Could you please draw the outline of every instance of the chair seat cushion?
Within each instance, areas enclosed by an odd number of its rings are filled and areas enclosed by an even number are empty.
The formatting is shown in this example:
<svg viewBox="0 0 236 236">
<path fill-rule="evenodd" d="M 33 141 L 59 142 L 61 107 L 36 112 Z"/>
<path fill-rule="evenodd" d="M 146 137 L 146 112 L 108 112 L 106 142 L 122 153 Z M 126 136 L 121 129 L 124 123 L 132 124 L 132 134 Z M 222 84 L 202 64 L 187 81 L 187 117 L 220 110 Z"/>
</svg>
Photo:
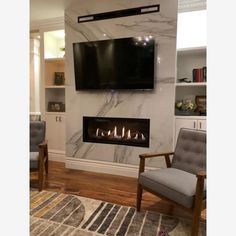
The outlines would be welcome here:
<svg viewBox="0 0 236 236">
<path fill-rule="evenodd" d="M 145 187 L 145 186 L 150 189 L 156 193 L 161 195 L 190 209 L 193 205 L 194 197 L 196 189 L 197 178 L 196 175 L 192 174 L 188 172 L 173 168 L 165 168 L 167 169 L 154 170 L 146 171 L 140 174 L 139 179 L 139 183 Z M 203 189 L 206 190 L 206 184 Z"/>
<path fill-rule="evenodd" d="M 30 152 L 30 169 L 37 169 L 38 167 L 39 152 Z"/>
</svg>

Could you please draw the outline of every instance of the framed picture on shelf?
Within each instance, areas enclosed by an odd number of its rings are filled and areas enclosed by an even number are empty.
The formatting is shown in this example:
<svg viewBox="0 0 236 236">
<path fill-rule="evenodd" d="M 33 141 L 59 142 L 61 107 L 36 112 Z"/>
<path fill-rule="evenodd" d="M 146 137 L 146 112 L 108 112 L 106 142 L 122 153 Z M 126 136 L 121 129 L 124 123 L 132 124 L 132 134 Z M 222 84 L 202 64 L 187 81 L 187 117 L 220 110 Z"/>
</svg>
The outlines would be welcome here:
<svg viewBox="0 0 236 236">
<path fill-rule="evenodd" d="M 206 96 L 197 96 L 196 95 L 195 100 L 197 107 L 196 109 L 197 111 L 200 115 L 206 115 Z"/>
<path fill-rule="evenodd" d="M 54 84 L 60 86 L 60 85 L 64 85 L 65 81 L 64 72 L 55 72 Z"/>
<path fill-rule="evenodd" d="M 64 112 L 65 110 L 65 104 L 61 102 L 48 102 L 48 112 Z"/>
</svg>

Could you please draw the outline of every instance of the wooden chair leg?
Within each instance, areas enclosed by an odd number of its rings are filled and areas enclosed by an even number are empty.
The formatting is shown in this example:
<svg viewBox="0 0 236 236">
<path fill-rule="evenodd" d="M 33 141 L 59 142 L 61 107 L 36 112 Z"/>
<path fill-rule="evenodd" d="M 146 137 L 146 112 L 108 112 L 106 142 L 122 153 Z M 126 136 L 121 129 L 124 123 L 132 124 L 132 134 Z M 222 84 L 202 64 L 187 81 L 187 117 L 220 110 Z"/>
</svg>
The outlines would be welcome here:
<svg viewBox="0 0 236 236">
<path fill-rule="evenodd" d="M 198 236 L 199 226 L 200 217 L 201 213 L 201 207 L 198 208 L 200 209 L 195 209 L 194 212 L 192 226 L 192 231 L 191 236 Z"/>
<path fill-rule="evenodd" d="M 43 189 L 44 179 L 45 163 L 44 160 L 44 150 L 42 149 L 40 149 L 39 154 L 39 164 L 38 175 L 39 191 L 41 191 Z"/>
<path fill-rule="evenodd" d="M 140 211 L 142 196 L 143 188 L 142 187 L 139 183 L 137 186 L 137 195 L 136 206 L 136 210 L 139 211 Z"/>
<path fill-rule="evenodd" d="M 46 145 L 45 156 L 46 159 L 45 164 L 45 171 L 47 175 L 48 173 L 48 148 Z"/>
<path fill-rule="evenodd" d="M 194 207 L 193 216 L 192 229 L 191 236 L 198 236 L 199 227 L 200 223 L 200 219 L 202 207 L 203 194 L 204 184 L 204 178 L 200 178 L 199 180 L 198 178 L 196 189 L 196 193 Z"/>
<path fill-rule="evenodd" d="M 48 158 L 46 158 L 45 165 L 45 171 L 47 175 L 48 173 Z"/>
<path fill-rule="evenodd" d="M 39 190 L 40 191 L 42 191 L 43 187 L 44 179 L 44 171 L 43 170 L 39 170 L 38 175 Z"/>
</svg>

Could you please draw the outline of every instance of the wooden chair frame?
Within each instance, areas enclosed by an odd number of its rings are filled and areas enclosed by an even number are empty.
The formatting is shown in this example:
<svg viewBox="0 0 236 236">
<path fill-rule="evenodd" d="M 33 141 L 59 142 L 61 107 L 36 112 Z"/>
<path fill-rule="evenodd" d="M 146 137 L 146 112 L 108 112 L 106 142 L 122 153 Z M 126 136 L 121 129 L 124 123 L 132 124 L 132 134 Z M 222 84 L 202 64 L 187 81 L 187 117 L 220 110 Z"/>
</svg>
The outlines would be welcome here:
<svg viewBox="0 0 236 236">
<path fill-rule="evenodd" d="M 39 155 L 38 164 L 38 168 L 32 168 L 31 167 L 30 172 L 38 172 L 38 178 L 39 190 L 40 192 L 43 188 L 44 182 L 44 173 L 48 174 L 48 150 L 47 141 L 44 141 L 44 142 L 38 145 L 39 149 Z"/>
<path fill-rule="evenodd" d="M 202 170 L 197 173 L 196 177 L 197 177 L 196 191 L 194 203 L 192 208 L 186 208 L 183 206 L 159 194 L 158 194 L 152 190 L 138 183 L 137 190 L 137 196 L 136 207 L 137 211 L 140 211 L 142 196 L 143 189 L 168 201 L 190 212 L 193 216 L 191 234 L 191 236 L 198 236 L 199 226 L 201 211 L 206 208 L 206 200 L 203 199 L 204 193 L 204 180 L 206 177 L 206 171 Z M 165 153 L 161 153 L 143 154 L 139 155 L 140 160 L 139 169 L 139 175 L 143 172 L 145 171 L 145 159 L 149 158 L 158 157 L 165 157 L 165 160 L 167 168 L 170 168 L 171 166 L 170 156 L 174 154 L 174 152 L 169 152 Z"/>
</svg>

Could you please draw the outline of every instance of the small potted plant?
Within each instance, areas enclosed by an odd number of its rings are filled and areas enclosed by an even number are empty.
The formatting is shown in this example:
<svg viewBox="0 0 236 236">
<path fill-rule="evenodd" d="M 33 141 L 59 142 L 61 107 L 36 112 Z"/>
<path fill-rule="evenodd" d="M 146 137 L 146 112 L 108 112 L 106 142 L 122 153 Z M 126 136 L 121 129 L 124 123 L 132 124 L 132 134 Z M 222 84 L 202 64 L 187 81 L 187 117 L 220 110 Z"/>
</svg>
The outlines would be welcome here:
<svg viewBox="0 0 236 236">
<path fill-rule="evenodd" d="M 177 101 L 175 106 L 177 110 L 177 116 L 178 114 L 181 115 L 194 115 L 195 113 L 196 107 L 197 107 L 195 103 L 190 99 L 187 99 L 183 100 Z"/>
<path fill-rule="evenodd" d="M 60 47 L 60 51 L 64 52 L 63 57 L 65 57 L 65 47 Z"/>
</svg>

